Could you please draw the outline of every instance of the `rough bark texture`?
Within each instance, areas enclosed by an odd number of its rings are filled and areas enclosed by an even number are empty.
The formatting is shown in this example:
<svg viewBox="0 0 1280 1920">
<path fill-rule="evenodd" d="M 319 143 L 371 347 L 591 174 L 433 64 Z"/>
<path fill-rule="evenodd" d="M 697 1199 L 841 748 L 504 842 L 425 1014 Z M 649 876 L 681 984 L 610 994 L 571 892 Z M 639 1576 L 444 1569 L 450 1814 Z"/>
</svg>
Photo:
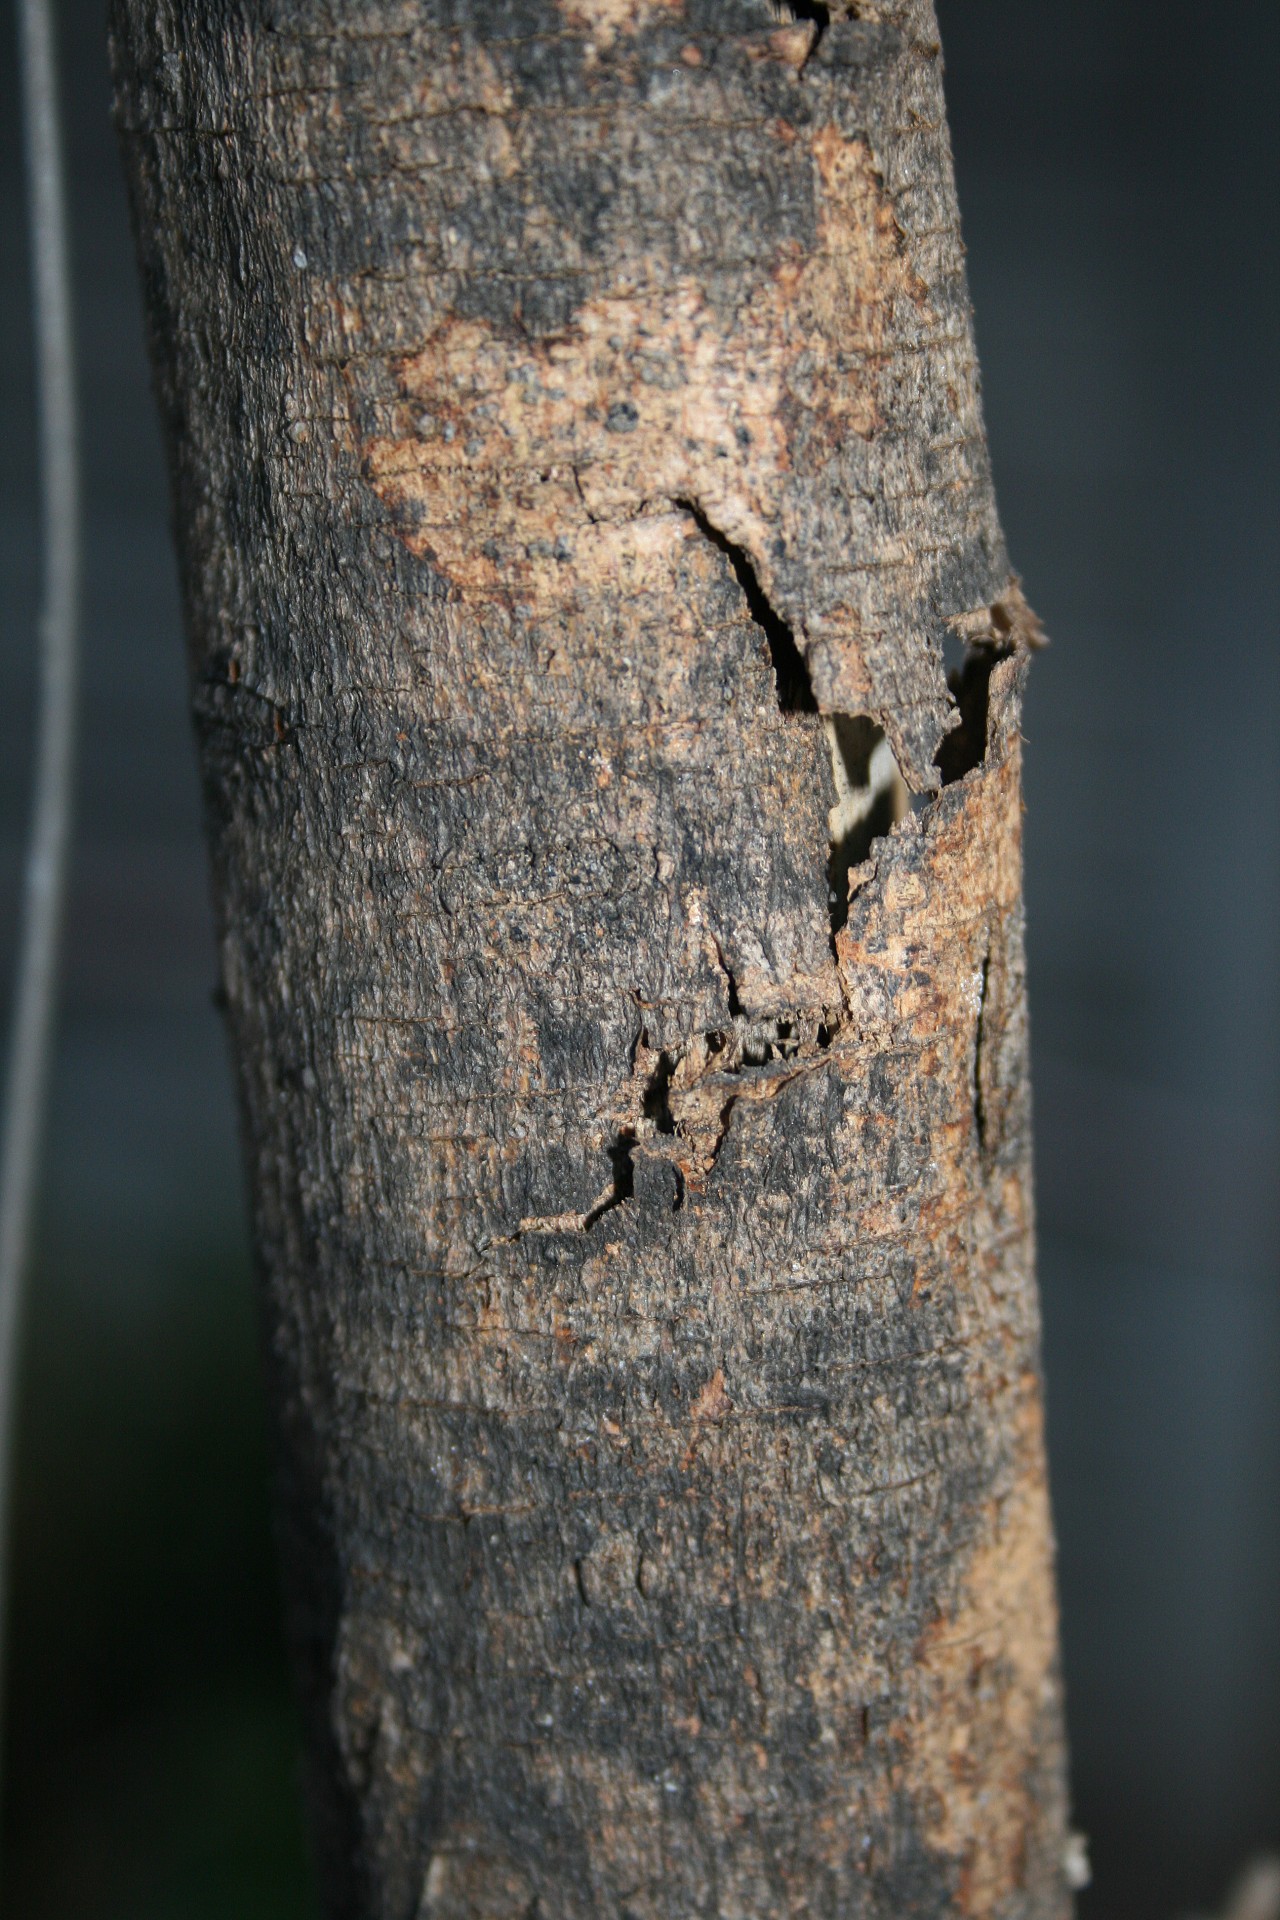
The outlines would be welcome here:
<svg viewBox="0 0 1280 1920">
<path fill-rule="evenodd" d="M 242 1091 L 279 1434 L 286 1574 L 312 1744 L 325 1890 L 334 1914 L 441 1920 L 1064 1914 L 1062 1748 L 1033 1282 L 1020 879 L 1019 694 L 1033 623 L 1008 572 L 990 488 L 943 106 L 937 30 L 929 0 L 771 7 L 741 0 L 115 0 L 118 97 L 173 470 L 231 1025 Z M 949 626 L 969 644 L 949 690 L 942 654 Z"/>
</svg>

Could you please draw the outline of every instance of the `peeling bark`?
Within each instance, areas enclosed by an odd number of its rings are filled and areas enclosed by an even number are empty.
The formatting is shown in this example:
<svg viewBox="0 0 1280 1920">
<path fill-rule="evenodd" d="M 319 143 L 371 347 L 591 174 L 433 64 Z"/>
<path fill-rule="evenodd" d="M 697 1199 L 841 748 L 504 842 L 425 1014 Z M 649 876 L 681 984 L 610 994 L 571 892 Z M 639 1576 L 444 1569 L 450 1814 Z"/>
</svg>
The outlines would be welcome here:
<svg viewBox="0 0 1280 1920">
<path fill-rule="evenodd" d="M 261 1259 L 292 1635 L 309 1720 L 318 1842 L 330 1912 L 408 1920 L 694 1916 L 1065 1915 L 1063 1758 L 1033 1279 L 1020 860 L 1019 700 L 1035 624 L 1008 569 L 990 486 L 931 6 L 924 0 L 770 6 L 744 0 L 114 0 L 118 102 L 171 462 L 226 985 Z M 953 688 L 942 667 L 949 628 L 969 646 Z"/>
</svg>

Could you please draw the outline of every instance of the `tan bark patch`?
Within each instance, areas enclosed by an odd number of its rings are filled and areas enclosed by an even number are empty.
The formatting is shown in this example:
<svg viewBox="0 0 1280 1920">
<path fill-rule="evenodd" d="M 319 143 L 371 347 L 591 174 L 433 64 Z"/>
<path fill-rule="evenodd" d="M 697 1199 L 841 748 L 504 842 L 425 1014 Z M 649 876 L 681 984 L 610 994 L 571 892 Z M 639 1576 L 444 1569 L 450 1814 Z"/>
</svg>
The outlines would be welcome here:
<svg viewBox="0 0 1280 1920">
<path fill-rule="evenodd" d="M 659 261 L 629 260 L 615 294 L 585 302 L 564 334 L 542 340 L 512 339 L 473 319 L 445 321 L 398 369 L 402 404 L 361 447 L 365 476 L 397 518 L 399 536 L 469 597 L 533 595 L 547 606 L 575 605 L 622 582 L 633 595 L 653 583 L 682 531 L 671 504 L 693 500 L 723 534 L 748 553 L 767 593 L 775 591 L 774 542 L 792 543 L 785 481 L 800 450 L 806 465 L 828 461 L 851 435 L 872 438 L 884 424 L 900 301 L 914 304 L 916 325 L 930 320 L 923 285 L 908 263 L 902 233 L 867 144 L 825 124 L 812 136 L 820 245 L 805 262 L 786 246 L 755 300 L 729 316 L 712 308 L 696 279 L 674 282 Z M 817 640 L 815 688 L 824 711 L 858 711 L 870 691 L 855 608 L 837 603 L 822 610 L 791 607 L 801 645 Z"/>
<path fill-rule="evenodd" d="M 528 1881 L 511 1862 L 494 1854 L 487 1838 L 460 1829 L 446 1836 L 431 1857 L 417 1911 L 417 1920 L 524 1920 L 530 1911 L 532 1895 Z"/>
<path fill-rule="evenodd" d="M 787 363 L 788 391 L 809 410 L 818 427 L 809 444 L 833 453 L 847 432 L 869 437 L 884 424 L 877 379 L 887 364 L 896 301 L 907 298 L 925 313 L 926 289 L 907 261 L 903 235 L 866 141 L 846 138 L 830 124 L 813 136 L 813 155 L 820 182 L 819 247 L 796 281 L 793 332 Z"/>
<path fill-rule="evenodd" d="M 915 1730 L 914 1761 L 934 1809 L 928 1830 L 931 1843 L 960 1862 L 959 1911 L 975 1919 L 996 1914 L 1022 1884 L 1036 1785 L 1028 1765 L 1037 1748 L 1037 1730 L 1056 1703 L 1056 1620 L 1038 1380 L 1032 1374 L 1023 1382 L 1021 1471 L 1011 1493 L 992 1508 L 989 1530 L 967 1569 L 964 1605 L 929 1635 L 922 1654 L 934 1687 L 923 1692 L 930 1719 Z"/>
<path fill-rule="evenodd" d="M 712 1378 L 694 1401 L 691 1411 L 693 1419 L 713 1422 L 723 1420 L 733 1409 L 733 1404 L 725 1389 L 725 1378 L 723 1369 L 717 1369 Z"/>
<path fill-rule="evenodd" d="M 654 15 L 683 11 L 683 0 L 560 0 L 560 6 L 568 24 L 577 32 L 586 33 L 595 47 L 605 49 L 612 45 L 620 33 L 633 36 L 643 29 Z"/>
<path fill-rule="evenodd" d="M 763 548 L 773 483 L 788 459 L 778 418 L 779 348 L 759 316 L 749 314 L 726 336 L 695 285 L 687 283 L 655 295 L 650 289 L 587 304 L 565 336 L 537 343 L 511 342 L 471 320 L 447 322 L 398 372 L 405 398 L 395 434 L 378 436 L 365 447 L 366 472 L 375 490 L 401 519 L 401 537 L 468 593 L 491 593 L 500 581 L 560 596 L 566 584 L 616 581 L 619 565 L 643 574 L 647 554 L 688 531 L 670 503 L 693 496 L 736 539 Z M 573 552 L 553 550 L 570 535 Z"/>
<path fill-rule="evenodd" d="M 402 535 L 415 553 L 433 553 L 444 572 L 464 589 L 488 588 L 514 564 L 532 570 L 541 544 L 578 525 L 629 517 L 646 501 L 690 497 L 768 573 L 767 538 L 791 453 L 783 400 L 806 409 L 818 426 L 808 439 L 831 452 L 848 431 L 870 436 L 883 421 L 875 377 L 883 372 L 894 303 L 902 297 L 924 306 L 924 288 L 906 261 L 900 230 L 864 140 L 847 141 L 829 125 L 815 135 L 813 156 L 822 187 L 819 250 L 805 266 L 785 256 L 774 274 L 771 300 L 739 313 L 727 327 L 709 308 L 696 281 L 657 289 L 641 264 L 632 290 L 586 304 L 563 337 L 531 344 L 502 338 L 481 322 L 449 321 L 398 370 L 405 400 L 394 432 L 376 435 L 364 449 L 367 475 L 382 499 L 418 523 Z M 503 553 L 485 556 L 496 540 Z"/>
</svg>

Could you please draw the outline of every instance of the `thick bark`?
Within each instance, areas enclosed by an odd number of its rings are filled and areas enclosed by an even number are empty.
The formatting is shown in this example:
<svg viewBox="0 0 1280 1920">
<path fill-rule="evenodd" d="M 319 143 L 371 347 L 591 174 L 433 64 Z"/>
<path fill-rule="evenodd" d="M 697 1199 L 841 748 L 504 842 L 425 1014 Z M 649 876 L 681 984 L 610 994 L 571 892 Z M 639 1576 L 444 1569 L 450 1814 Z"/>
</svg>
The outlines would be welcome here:
<svg viewBox="0 0 1280 1920">
<path fill-rule="evenodd" d="M 1007 570 L 990 485 L 929 0 L 836 0 L 781 19 L 761 0 L 115 0 L 119 105 L 170 449 L 232 1034 L 242 1090 L 280 1446 L 285 1558 L 331 1911 L 394 1917 L 1063 1915 L 1062 1751 L 1032 1258 L 1020 877 L 1019 698 L 1033 623 Z M 950 692 L 942 659 L 949 626 L 969 645 Z"/>
</svg>

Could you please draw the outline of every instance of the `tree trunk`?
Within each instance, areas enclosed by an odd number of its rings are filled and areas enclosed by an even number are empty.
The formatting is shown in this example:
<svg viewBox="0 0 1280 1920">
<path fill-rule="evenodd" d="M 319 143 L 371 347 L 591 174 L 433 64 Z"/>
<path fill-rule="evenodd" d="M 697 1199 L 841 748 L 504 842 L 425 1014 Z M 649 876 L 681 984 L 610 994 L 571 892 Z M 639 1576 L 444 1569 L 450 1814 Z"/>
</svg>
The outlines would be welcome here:
<svg viewBox="0 0 1280 1920">
<path fill-rule="evenodd" d="M 1019 699 L 1034 623 L 1010 575 L 993 507 L 930 0 L 805 0 L 782 18 L 758 0 L 114 0 L 118 99 L 172 470 L 222 948 L 263 1278 L 290 1623 L 309 1720 L 317 1838 L 331 1913 L 406 1920 L 1065 1914 L 1063 1757 L 1033 1275 L 1020 861 Z"/>
</svg>

